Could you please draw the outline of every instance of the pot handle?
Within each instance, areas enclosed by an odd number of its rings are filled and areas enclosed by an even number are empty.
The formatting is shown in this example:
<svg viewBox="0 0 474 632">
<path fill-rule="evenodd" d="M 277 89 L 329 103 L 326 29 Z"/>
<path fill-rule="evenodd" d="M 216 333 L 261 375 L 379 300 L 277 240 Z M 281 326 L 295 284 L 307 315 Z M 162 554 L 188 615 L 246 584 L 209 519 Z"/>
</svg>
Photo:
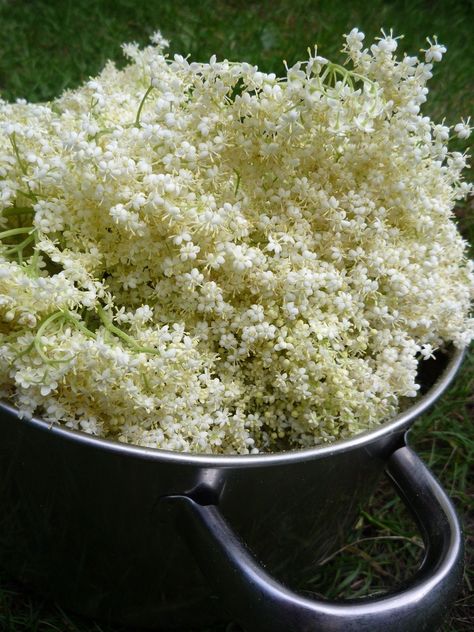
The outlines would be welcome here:
<svg viewBox="0 0 474 632">
<path fill-rule="evenodd" d="M 405 446 L 396 450 L 389 459 L 386 471 L 394 486 L 415 518 L 421 531 L 426 549 L 424 560 L 413 578 L 402 587 L 389 594 L 344 602 L 305 597 L 291 591 L 269 575 L 239 539 L 215 504 L 199 504 L 187 496 L 170 496 L 165 499 L 174 504 L 178 512 L 178 528 L 193 552 L 201 569 L 217 591 L 228 611 L 247 632 L 432 632 L 437 629 L 461 586 L 463 569 L 463 545 L 461 529 L 453 506 L 434 476 L 417 455 Z"/>
</svg>

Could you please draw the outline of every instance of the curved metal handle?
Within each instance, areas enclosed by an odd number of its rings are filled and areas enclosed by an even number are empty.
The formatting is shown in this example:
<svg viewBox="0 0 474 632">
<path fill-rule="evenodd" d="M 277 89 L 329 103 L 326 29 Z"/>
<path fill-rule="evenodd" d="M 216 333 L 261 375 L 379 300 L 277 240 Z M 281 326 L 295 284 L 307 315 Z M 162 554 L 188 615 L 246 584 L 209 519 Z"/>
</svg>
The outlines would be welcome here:
<svg viewBox="0 0 474 632">
<path fill-rule="evenodd" d="M 238 538 L 216 505 L 200 505 L 187 496 L 169 496 L 166 500 L 175 504 L 180 513 L 178 527 L 196 557 L 201 569 L 213 584 L 231 615 L 249 632 L 432 632 L 437 629 L 460 588 L 463 569 L 463 547 L 461 529 L 454 509 L 449 499 L 430 471 L 413 451 L 406 446 L 394 451 L 388 462 L 387 473 L 419 524 L 426 548 L 425 558 L 418 572 L 403 588 L 389 594 L 347 602 L 339 602 L 305 598 L 291 591 L 269 575 Z"/>
</svg>

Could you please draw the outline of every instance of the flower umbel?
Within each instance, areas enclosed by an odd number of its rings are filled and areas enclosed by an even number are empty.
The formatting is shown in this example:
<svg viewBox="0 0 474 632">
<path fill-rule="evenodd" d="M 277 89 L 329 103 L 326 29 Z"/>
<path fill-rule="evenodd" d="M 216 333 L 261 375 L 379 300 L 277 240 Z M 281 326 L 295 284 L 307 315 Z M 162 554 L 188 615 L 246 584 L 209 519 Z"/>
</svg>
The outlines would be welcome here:
<svg viewBox="0 0 474 632">
<path fill-rule="evenodd" d="M 47 420 L 128 443 L 181 451 L 242 454 L 318 445 L 369 429 L 397 413 L 405 399 L 417 396 L 417 366 L 449 343 L 464 348 L 474 336 L 474 325 L 469 313 L 474 291 L 473 263 L 466 258 L 466 246 L 452 218 L 454 205 L 471 191 L 462 174 L 467 157 L 448 148 L 450 137 L 468 138 L 471 130 L 469 118 L 451 128 L 421 114 L 433 65 L 447 50 L 433 37 L 422 61 L 413 56 L 396 57 L 399 37 L 385 33 L 366 49 L 363 33 L 354 28 L 345 38 L 346 66 L 341 66 L 309 49 L 309 59 L 288 68 L 283 79 L 249 64 L 211 58 L 209 63 L 196 63 L 183 56 L 166 56 L 167 41 L 157 32 L 144 50 L 132 43 L 123 47 L 131 63 L 121 71 L 109 62 L 99 76 L 48 104 L 0 103 L 0 379 L 2 391 L 26 416 L 37 413 Z"/>
</svg>

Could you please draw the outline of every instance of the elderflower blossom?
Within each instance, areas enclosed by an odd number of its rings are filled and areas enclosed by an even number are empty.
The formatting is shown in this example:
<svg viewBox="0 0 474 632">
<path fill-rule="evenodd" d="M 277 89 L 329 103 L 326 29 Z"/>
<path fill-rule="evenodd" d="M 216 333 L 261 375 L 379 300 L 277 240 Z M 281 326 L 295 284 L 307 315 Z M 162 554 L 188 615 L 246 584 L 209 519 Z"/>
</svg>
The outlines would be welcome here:
<svg viewBox="0 0 474 632">
<path fill-rule="evenodd" d="M 471 128 L 469 124 L 470 120 L 468 117 L 467 121 L 462 120 L 462 121 L 454 126 L 454 131 L 458 138 L 463 140 L 469 138 L 472 130 L 472 126 Z"/>
<path fill-rule="evenodd" d="M 71 428 L 133 444 L 180 451 L 244 454 L 325 444 L 371 428 L 396 414 L 406 399 L 417 396 L 417 365 L 450 343 L 464 348 L 474 336 L 469 310 L 474 291 L 473 266 L 453 219 L 453 205 L 471 191 L 461 176 L 467 157 L 447 149 L 452 128 L 421 114 L 433 63 L 440 61 L 446 47 L 429 40 L 424 59 L 396 55 L 398 37 L 385 33 L 366 49 L 363 34 L 355 28 L 346 36 L 344 48 L 351 70 L 310 51 L 308 61 L 298 62 L 280 79 L 249 64 L 211 58 L 208 64 L 163 54 L 168 42 L 157 32 L 151 46 L 123 45 L 131 63 L 121 71 L 109 62 L 99 76 L 48 104 L 0 103 L 0 390 L 24 416 L 38 415 Z M 460 139 L 469 137 L 469 118 L 452 129 Z"/>
</svg>

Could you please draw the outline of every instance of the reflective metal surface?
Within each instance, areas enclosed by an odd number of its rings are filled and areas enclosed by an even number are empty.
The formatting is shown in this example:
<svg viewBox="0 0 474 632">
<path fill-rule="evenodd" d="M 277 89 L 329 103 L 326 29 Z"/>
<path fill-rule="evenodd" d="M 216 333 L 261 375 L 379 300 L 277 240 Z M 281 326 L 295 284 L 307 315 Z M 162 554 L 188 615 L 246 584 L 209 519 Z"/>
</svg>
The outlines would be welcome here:
<svg viewBox="0 0 474 632">
<path fill-rule="evenodd" d="M 395 451 L 388 461 L 388 473 L 419 523 L 426 547 L 426 555 L 419 571 L 406 586 L 390 594 L 343 603 L 306 598 L 291 591 L 272 577 L 257 561 L 235 534 L 215 504 L 202 505 L 185 496 L 168 497 L 167 501 L 180 509 L 178 529 L 182 532 L 206 576 L 212 578 L 217 591 L 237 621 L 249 632 L 312 632 L 319 631 L 342 632 L 432 632 L 437 629 L 450 603 L 454 600 L 461 586 L 463 570 L 463 546 L 460 527 L 453 507 L 446 495 L 432 475 L 416 454 L 406 446 Z"/>
<path fill-rule="evenodd" d="M 10 569 L 16 576 L 54 598 L 65 607 L 93 617 L 162 629 L 190 629 L 228 616 L 211 582 L 204 577 L 185 540 L 176 532 L 173 506 L 161 501 L 164 496 L 188 495 L 201 504 L 218 503 L 222 515 L 276 579 L 297 589 L 314 571 L 314 565 L 343 542 L 344 537 L 357 515 L 359 506 L 372 492 L 392 453 L 403 444 L 403 433 L 418 415 L 433 403 L 454 377 L 463 355 L 456 351 L 445 367 L 439 360 L 436 366 L 444 369 L 438 381 L 417 404 L 390 422 L 373 431 L 342 442 L 316 449 L 252 456 L 224 456 L 192 455 L 128 446 L 49 425 L 38 419 L 19 421 L 14 407 L 0 404 L 0 564 Z"/>
</svg>

